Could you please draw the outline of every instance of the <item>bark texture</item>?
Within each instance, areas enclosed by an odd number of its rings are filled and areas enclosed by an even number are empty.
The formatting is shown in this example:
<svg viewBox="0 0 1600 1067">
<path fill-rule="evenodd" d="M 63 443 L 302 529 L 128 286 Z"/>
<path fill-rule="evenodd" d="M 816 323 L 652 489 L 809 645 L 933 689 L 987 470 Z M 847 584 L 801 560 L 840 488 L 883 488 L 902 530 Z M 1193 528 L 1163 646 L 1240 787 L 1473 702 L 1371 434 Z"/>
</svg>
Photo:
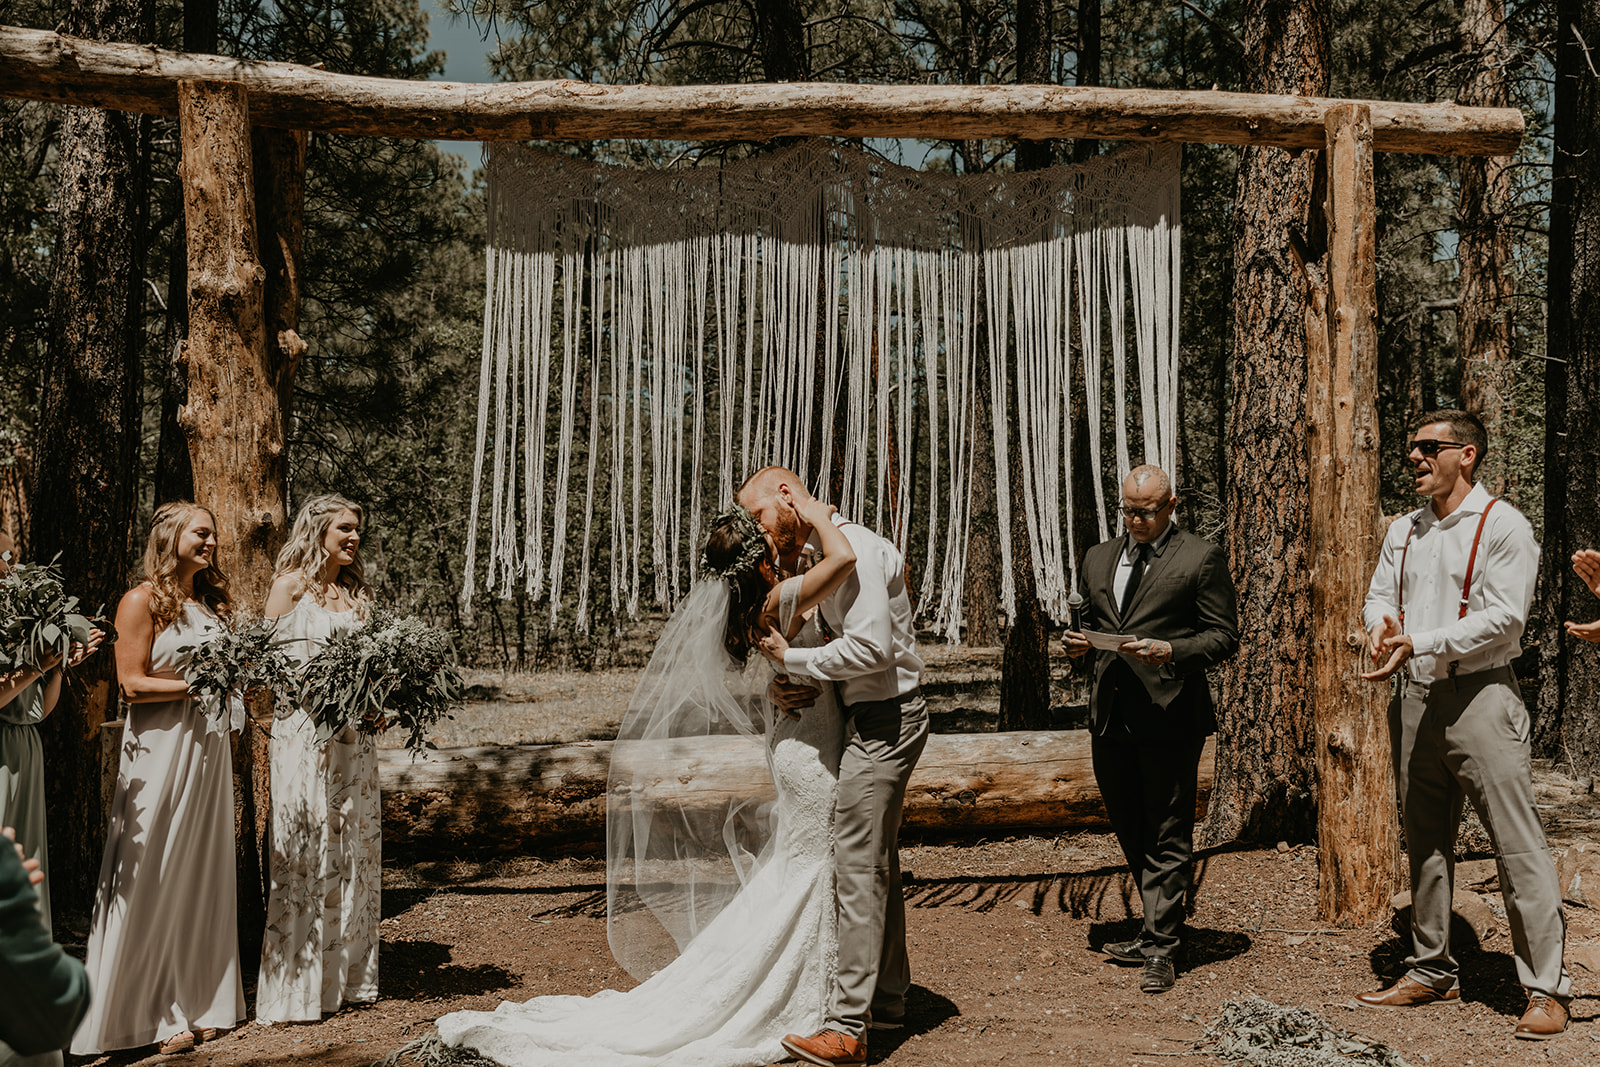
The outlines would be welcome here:
<svg viewBox="0 0 1600 1067">
<path fill-rule="evenodd" d="M 643 138 L 766 140 L 776 136 L 972 138 L 1088 138 L 1321 148 L 1326 112 L 1341 103 L 1288 87 L 1260 89 L 1269 94 L 1021 85 L 898 86 L 827 83 L 694 86 L 611 86 L 575 81 L 479 84 L 396 80 L 338 74 L 289 63 L 251 62 L 74 38 L 48 32 L 0 28 L 0 95 L 166 114 L 176 113 L 178 84 L 189 79 L 247 84 L 253 121 L 263 125 L 360 135 L 475 140 Z M 1458 154 L 1513 153 L 1523 135 L 1523 117 L 1517 109 L 1472 109 L 1449 103 L 1423 104 L 1372 102 L 1376 150 Z M 1327 88 L 1319 69 L 1309 79 Z"/>
<path fill-rule="evenodd" d="M 1377 360 L 1376 207 L 1368 109 L 1357 105 L 1330 114 L 1326 156 L 1328 249 L 1324 263 L 1310 264 L 1307 333 L 1310 463 L 1310 544 L 1313 560 L 1313 664 L 1317 782 L 1318 900 L 1322 920 L 1340 926 L 1360 926 L 1386 914 L 1399 880 L 1399 847 L 1386 710 L 1388 689 L 1360 678 L 1366 662 L 1362 605 L 1382 541 L 1377 414 Z"/>
<path fill-rule="evenodd" d="M 502 746 L 448 750 L 417 763 L 404 751 L 386 750 L 380 756 L 385 855 L 408 862 L 473 854 L 522 852 L 562 844 L 604 841 L 607 779 L 614 743 L 602 741 L 578 744 Z M 1092 770 L 1088 735 L 1083 730 L 931 736 L 906 791 L 904 826 L 913 833 L 947 834 L 1104 829 L 1108 824 Z M 726 744 L 662 742 L 651 758 L 645 797 L 654 800 L 668 794 L 686 810 L 724 811 L 729 793 L 772 796 L 771 776 L 758 748 L 731 737 Z M 1200 762 L 1197 807 L 1204 809 L 1211 784 L 1212 746 L 1209 742 Z"/>
<path fill-rule="evenodd" d="M 54 251 L 48 346 L 35 451 L 30 556 L 39 561 L 56 557 L 68 590 L 89 610 L 111 612 L 130 583 L 128 563 L 134 524 L 140 376 L 138 345 L 143 284 L 143 233 L 148 180 L 149 119 L 126 113 L 72 107 L 66 112 L 61 130 L 57 244 Z M 92 903 L 106 833 L 109 798 L 102 795 L 100 726 L 115 710 L 113 657 L 104 651 L 76 669 L 54 712 L 39 728 L 47 762 L 46 791 L 53 894 L 62 913 L 84 915 Z M 96 0 L 75 5 L 71 18 L 74 32 L 107 37 L 133 37 L 147 30 L 148 4 Z"/>
<path fill-rule="evenodd" d="M 1573 774 L 1600 774 L 1600 664 L 1593 647 L 1568 637 L 1563 620 L 1589 621 L 1600 615 L 1600 603 L 1570 568 L 1570 556 L 1577 548 L 1600 547 L 1600 448 L 1600 319 L 1592 312 L 1600 298 L 1600 155 L 1593 146 L 1600 144 L 1600 56 L 1593 51 L 1600 39 L 1600 4 L 1592 0 L 1565 0 L 1557 5 L 1557 24 L 1562 28 L 1557 51 L 1554 168 L 1550 232 L 1548 354 L 1546 365 L 1545 527 L 1541 597 L 1540 686 L 1535 741 L 1542 751 L 1570 761 Z"/>
<path fill-rule="evenodd" d="M 1505 223 L 1506 171 L 1513 160 L 1505 156 L 1463 158 L 1460 165 L 1457 257 L 1459 266 L 1458 329 L 1462 406 L 1483 419 L 1488 435 L 1487 464 L 1479 476 L 1491 492 L 1517 503 L 1517 490 L 1510 461 L 1515 415 L 1515 367 L 1511 360 L 1513 280 L 1510 271 L 1512 250 L 1511 235 Z M 1505 69 L 1509 50 L 1504 8 L 1502 0 L 1463 0 L 1461 23 L 1462 41 L 1473 62 L 1472 73 L 1456 99 L 1464 105 L 1505 107 L 1509 100 Z"/>
<path fill-rule="evenodd" d="M 1318 153 L 1291 154 L 1276 148 L 1249 148 L 1241 152 L 1235 195 L 1233 366 L 1229 426 L 1230 457 L 1225 495 L 1227 552 L 1239 595 L 1240 632 L 1251 635 L 1251 653 L 1231 658 L 1222 671 L 1216 791 L 1201 838 L 1208 843 L 1248 838 L 1310 840 L 1315 827 L 1315 764 L 1309 663 L 1312 633 L 1307 485 L 1310 477 L 1306 442 L 1307 334 L 1305 318 L 1308 296 L 1305 276 L 1294 261 L 1293 246 L 1321 249 L 1321 210 L 1313 190 Z M 1322 93 L 1328 85 L 1329 10 L 1323 0 L 1251 0 L 1246 6 L 1246 66 L 1249 88 L 1264 92 Z"/>
<path fill-rule="evenodd" d="M 260 611 L 285 534 L 285 417 L 294 372 L 305 346 L 297 335 L 305 148 L 305 135 L 287 131 L 260 131 L 252 139 L 245 93 L 237 86 L 195 83 L 182 86 L 183 184 L 189 256 L 187 284 L 189 337 L 184 347 L 188 397 L 178 419 L 187 437 L 198 502 L 213 510 L 219 527 L 219 555 L 232 576 L 235 605 L 253 614 Z M 270 809 L 267 728 L 253 717 L 234 743 L 241 950 L 246 960 L 257 959 L 266 906 Z"/>
</svg>

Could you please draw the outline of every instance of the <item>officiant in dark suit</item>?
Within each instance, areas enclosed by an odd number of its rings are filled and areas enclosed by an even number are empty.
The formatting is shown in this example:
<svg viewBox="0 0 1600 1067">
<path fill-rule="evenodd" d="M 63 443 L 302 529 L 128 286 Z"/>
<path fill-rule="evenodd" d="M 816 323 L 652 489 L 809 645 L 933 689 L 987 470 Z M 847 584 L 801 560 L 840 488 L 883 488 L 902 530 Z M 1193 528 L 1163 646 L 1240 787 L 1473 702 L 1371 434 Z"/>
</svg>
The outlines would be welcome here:
<svg viewBox="0 0 1600 1067">
<path fill-rule="evenodd" d="M 1145 917 L 1137 939 L 1103 946 L 1117 962 L 1141 964 L 1140 989 L 1153 994 L 1172 988 L 1187 896 L 1192 884 L 1192 859 L 1198 764 L 1205 740 L 1217 728 L 1206 670 L 1232 655 L 1238 647 L 1235 589 L 1220 547 L 1174 524 L 1176 501 L 1169 476 L 1157 466 L 1143 465 L 1132 470 L 1122 484 L 1122 512 L 1128 532 L 1088 550 L 1080 573 L 1085 601 L 1079 625 L 1085 630 L 1133 637 L 1115 649 L 1096 650 L 1090 708 L 1093 768 L 1110 820 L 1140 892 Z M 1065 651 L 1076 658 L 1094 649 L 1085 633 L 1074 629 L 1066 634 Z"/>
</svg>

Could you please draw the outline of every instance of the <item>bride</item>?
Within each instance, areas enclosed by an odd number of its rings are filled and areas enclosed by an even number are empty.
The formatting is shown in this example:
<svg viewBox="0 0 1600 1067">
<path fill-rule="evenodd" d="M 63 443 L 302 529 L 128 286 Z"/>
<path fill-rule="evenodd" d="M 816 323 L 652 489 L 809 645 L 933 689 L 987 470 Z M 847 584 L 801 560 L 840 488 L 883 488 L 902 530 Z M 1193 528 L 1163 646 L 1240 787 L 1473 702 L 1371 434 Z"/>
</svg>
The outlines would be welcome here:
<svg viewBox="0 0 1600 1067">
<path fill-rule="evenodd" d="M 824 557 L 804 574 L 780 581 L 775 547 L 750 513 L 736 505 L 715 520 L 701 559 L 706 573 L 666 626 L 619 730 L 608 781 L 607 922 L 612 954 L 641 984 L 626 992 L 603 990 L 590 997 L 546 996 L 484 1012 L 455 1012 L 437 1021 L 443 1044 L 471 1049 L 509 1067 L 689 1065 L 696 1067 L 752 1067 L 788 1058 L 779 1040 L 786 1033 L 813 1033 L 824 1023 L 837 957 L 832 823 L 843 732 L 839 705 L 830 686 L 817 681 L 818 701 L 796 719 L 779 713 L 765 697 L 766 668 L 745 669 L 760 638 L 775 627 L 794 644 L 822 644 L 826 638 L 805 615 L 850 576 L 856 561 L 848 540 L 830 520 L 832 508 L 812 500 L 800 514 L 818 533 Z M 676 768 L 688 757 L 734 753 L 742 745 L 764 752 L 768 776 L 757 782 L 680 783 Z M 739 761 L 718 759 L 715 766 L 736 767 Z"/>
</svg>

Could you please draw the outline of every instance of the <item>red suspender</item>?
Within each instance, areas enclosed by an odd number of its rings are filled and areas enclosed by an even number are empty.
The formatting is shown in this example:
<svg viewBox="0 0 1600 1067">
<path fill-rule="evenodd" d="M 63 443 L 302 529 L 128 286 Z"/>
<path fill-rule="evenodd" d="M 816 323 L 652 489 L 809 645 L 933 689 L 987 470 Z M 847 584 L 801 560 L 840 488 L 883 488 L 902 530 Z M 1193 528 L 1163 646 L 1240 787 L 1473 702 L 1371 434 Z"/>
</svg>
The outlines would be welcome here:
<svg viewBox="0 0 1600 1067">
<path fill-rule="evenodd" d="M 1480 542 L 1489 513 L 1498 498 L 1491 498 L 1483 511 L 1475 534 L 1468 565 L 1461 599 L 1458 618 L 1464 618 L 1468 610 L 1468 600 L 1471 586 L 1473 569 Z"/>
<path fill-rule="evenodd" d="M 1460 602 L 1458 618 L 1464 618 L 1468 611 L 1468 602 L 1472 581 L 1472 576 L 1479 547 L 1488 516 L 1498 498 L 1491 498 L 1482 513 L 1474 536 Z M 1403 547 L 1399 573 L 1398 608 L 1398 620 L 1404 633 L 1405 616 L 1404 607 L 1404 579 L 1405 565 L 1410 543 L 1415 530 L 1416 521 L 1413 520 Z"/>
<path fill-rule="evenodd" d="M 1414 518 L 1408 529 L 1408 533 L 1403 548 L 1399 574 L 1398 591 L 1398 619 L 1401 632 L 1405 633 L 1404 588 L 1404 576 L 1406 559 L 1409 549 L 1410 542 L 1414 534 L 1417 520 Z"/>
</svg>

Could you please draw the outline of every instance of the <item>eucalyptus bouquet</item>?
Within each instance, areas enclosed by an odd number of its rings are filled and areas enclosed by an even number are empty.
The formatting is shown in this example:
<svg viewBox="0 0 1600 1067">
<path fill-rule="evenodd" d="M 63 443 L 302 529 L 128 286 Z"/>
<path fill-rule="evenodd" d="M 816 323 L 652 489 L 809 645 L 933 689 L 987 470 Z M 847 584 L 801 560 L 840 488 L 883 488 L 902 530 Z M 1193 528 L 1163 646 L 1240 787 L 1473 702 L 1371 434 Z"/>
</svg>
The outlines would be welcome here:
<svg viewBox="0 0 1600 1067">
<path fill-rule="evenodd" d="M 88 644 L 92 628 L 100 628 L 109 640 L 115 637 L 109 622 L 88 617 L 78 611 L 78 599 L 66 595 L 54 564 L 22 564 L 11 561 L 7 552 L 8 571 L 0 580 L 0 673 L 21 669 L 37 670 L 44 659 L 53 654 L 65 662 L 74 643 Z"/>
<path fill-rule="evenodd" d="M 208 634 L 205 641 L 185 647 L 192 655 L 182 673 L 201 710 L 224 729 L 242 727 L 242 703 L 239 716 L 234 714 L 233 697 L 241 697 L 249 689 L 262 688 L 271 693 L 276 713 L 281 716 L 295 709 L 298 685 L 286 654 L 271 645 L 276 623 L 272 620 L 254 620 L 238 623 L 224 622 L 220 630 Z"/>
<path fill-rule="evenodd" d="M 302 700 L 317 729 L 318 740 L 325 743 L 348 726 L 368 735 L 398 727 L 408 731 L 406 747 L 414 752 L 433 747 L 425 738 L 426 731 L 461 705 L 465 686 L 455 662 L 455 653 L 449 634 L 413 616 L 403 616 L 375 609 L 364 627 L 334 635 L 305 670 Z"/>
</svg>

